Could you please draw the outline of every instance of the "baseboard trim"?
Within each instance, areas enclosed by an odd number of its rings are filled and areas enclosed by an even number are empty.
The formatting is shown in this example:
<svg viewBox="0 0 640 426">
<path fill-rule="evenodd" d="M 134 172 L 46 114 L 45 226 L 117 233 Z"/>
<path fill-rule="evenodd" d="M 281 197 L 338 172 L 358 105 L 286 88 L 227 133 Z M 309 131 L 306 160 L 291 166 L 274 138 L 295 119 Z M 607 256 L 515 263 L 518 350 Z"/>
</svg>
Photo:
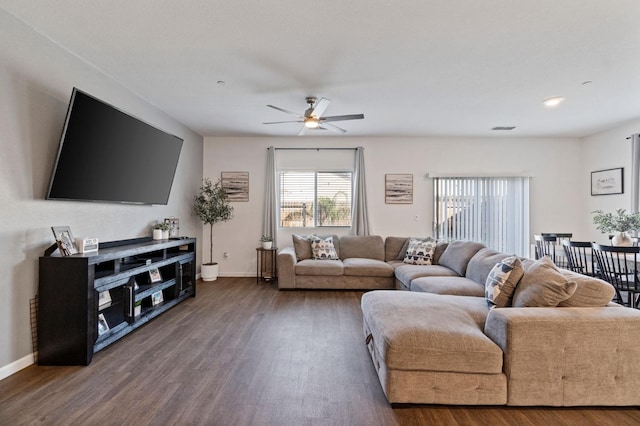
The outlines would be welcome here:
<svg viewBox="0 0 640 426">
<path fill-rule="evenodd" d="M 33 353 L 32 353 L 24 357 L 0 368 L 0 381 L 35 363 L 35 357 Z"/>
</svg>

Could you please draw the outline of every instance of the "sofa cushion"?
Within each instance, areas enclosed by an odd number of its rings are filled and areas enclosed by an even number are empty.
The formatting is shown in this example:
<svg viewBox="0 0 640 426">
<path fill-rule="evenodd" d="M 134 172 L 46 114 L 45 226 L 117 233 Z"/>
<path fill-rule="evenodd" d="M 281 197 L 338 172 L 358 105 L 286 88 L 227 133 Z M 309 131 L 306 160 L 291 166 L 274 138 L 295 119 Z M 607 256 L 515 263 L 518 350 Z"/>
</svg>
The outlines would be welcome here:
<svg viewBox="0 0 640 426">
<path fill-rule="evenodd" d="M 471 258 L 481 249 L 485 247 L 482 243 L 467 241 L 451 241 L 442 254 L 439 259 L 439 264 L 447 267 L 451 269 L 461 276 L 465 276 L 467 266 Z"/>
<path fill-rule="evenodd" d="M 489 310 L 484 299 L 477 297 L 451 296 L 421 293 L 379 290 L 363 294 L 361 302 L 364 320 L 371 333 L 372 342 L 389 370 L 420 371 L 442 371 L 447 372 L 501 374 L 502 370 L 502 350 L 483 333 L 484 323 Z"/>
<path fill-rule="evenodd" d="M 302 236 L 294 234 L 292 235 L 293 245 L 297 262 L 306 259 L 312 259 L 313 255 L 311 247 L 311 239 L 316 236 L 313 234 L 306 236 Z"/>
<path fill-rule="evenodd" d="M 341 259 L 354 258 L 366 258 L 384 261 L 384 242 L 382 237 L 374 235 L 366 236 L 357 236 L 351 235 L 349 236 L 342 236 L 340 239 L 340 255 Z"/>
<path fill-rule="evenodd" d="M 314 260 L 334 260 L 339 259 L 333 243 L 333 238 L 334 237 L 330 236 L 325 238 L 313 237 L 311 241 L 311 246 Z"/>
<path fill-rule="evenodd" d="M 484 297 L 484 287 L 476 282 L 465 277 L 444 276 L 446 277 L 423 277 L 412 280 L 410 286 L 411 291 L 431 293 L 436 294 Z"/>
<path fill-rule="evenodd" d="M 490 306 L 501 307 L 511 306 L 513 293 L 524 273 L 520 260 L 517 256 L 510 256 L 495 265 L 490 272 L 486 280 L 485 287 L 485 296 Z"/>
<path fill-rule="evenodd" d="M 567 270 L 560 269 L 560 273 L 569 280 L 576 282 L 576 291 L 567 299 L 559 303 L 558 306 L 565 307 L 604 307 L 610 302 L 615 294 L 615 288 L 609 283 L 600 279 L 584 275 Z"/>
<path fill-rule="evenodd" d="M 312 259 L 305 259 L 295 264 L 295 275 L 320 276 L 326 275 L 331 276 L 342 276 L 344 272 L 343 262 L 339 260 L 326 260 L 320 261 Z"/>
<path fill-rule="evenodd" d="M 469 261 L 467 267 L 465 276 L 470 279 L 471 279 L 484 286 L 487 280 L 488 275 L 495 265 L 510 255 L 485 247 L 478 251 Z"/>
<path fill-rule="evenodd" d="M 410 238 L 403 262 L 408 264 L 419 265 L 431 265 L 433 255 L 436 245 L 436 241 L 426 241 Z"/>
<path fill-rule="evenodd" d="M 446 267 L 438 265 L 410 265 L 404 264 L 395 268 L 395 277 L 409 289 L 412 280 L 417 278 L 429 276 L 458 276 L 457 273 Z"/>
<path fill-rule="evenodd" d="M 382 277 L 394 277 L 394 270 L 392 266 L 380 260 L 365 258 L 348 258 L 343 260 L 344 274 L 346 276 L 359 276 Z"/>
<path fill-rule="evenodd" d="M 406 248 L 404 248 L 409 238 L 403 237 L 392 237 L 390 236 L 385 238 L 385 261 L 389 262 L 395 260 L 402 260 L 405 254 Z"/>
<path fill-rule="evenodd" d="M 576 281 L 570 281 L 564 276 L 560 272 L 558 268 L 547 255 L 538 260 L 526 271 L 517 286 L 513 295 L 513 301 L 512 305 L 515 307 L 555 307 L 561 302 L 569 298 L 576 290 Z"/>
</svg>

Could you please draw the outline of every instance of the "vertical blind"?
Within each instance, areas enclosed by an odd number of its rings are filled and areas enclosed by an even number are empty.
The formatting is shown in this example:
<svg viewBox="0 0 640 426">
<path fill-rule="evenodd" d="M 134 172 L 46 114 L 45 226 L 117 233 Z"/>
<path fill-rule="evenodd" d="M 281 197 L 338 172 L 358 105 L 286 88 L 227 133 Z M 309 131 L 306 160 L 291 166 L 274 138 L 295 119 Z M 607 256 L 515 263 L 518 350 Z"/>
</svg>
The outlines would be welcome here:
<svg viewBox="0 0 640 426">
<path fill-rule="evenodd" d="M 488 247 L 499 251 L 525 256 L 529 253 L 529 177 L 450 177 L 446 178 L 434 178 L 434 235 L 441 240 L 464 240 L 482 242 Z"/>
</svg>

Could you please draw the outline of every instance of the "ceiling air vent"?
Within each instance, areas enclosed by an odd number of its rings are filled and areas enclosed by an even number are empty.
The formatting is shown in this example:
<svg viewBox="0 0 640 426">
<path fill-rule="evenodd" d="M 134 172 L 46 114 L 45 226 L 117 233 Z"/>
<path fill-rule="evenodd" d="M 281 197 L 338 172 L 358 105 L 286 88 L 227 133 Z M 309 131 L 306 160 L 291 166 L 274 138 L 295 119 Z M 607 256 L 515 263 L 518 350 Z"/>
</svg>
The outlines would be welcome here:
<svg viewBox="0 0 640 426">
<path fill-rule="evenodd" d="M 493 127 L 492 130 L 497 131 L 510 131 L 515 129 L 517 127 L 513 126 L 495 126 L 497 127 Z"/>
</svg>

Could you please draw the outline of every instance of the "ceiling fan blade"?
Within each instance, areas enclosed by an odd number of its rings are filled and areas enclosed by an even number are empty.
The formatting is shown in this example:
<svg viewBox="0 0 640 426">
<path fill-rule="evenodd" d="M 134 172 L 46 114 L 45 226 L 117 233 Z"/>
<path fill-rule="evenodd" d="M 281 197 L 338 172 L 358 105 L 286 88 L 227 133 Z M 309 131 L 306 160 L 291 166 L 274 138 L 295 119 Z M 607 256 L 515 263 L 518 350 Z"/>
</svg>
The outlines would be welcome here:
<svg viewBox="0 0 640 426">
<path fill-rule="evenodd" d="M 312 115 L 316 117 L 320 117 L 324 112 L 328 106 L 330 102 L 330 100 L 326 98 L 321 98 L 314 104 L 314 108 L 310 115 Z"/>
<path fill-rule="evenodd" d="M 339 127 L 332 124 L 326 123 L 321 123 L 319 127 L 321 129 L 329 130 L 334 132 L 343 134 L 348 132 L 344 129 Z"/>
<path fill-rule="evenodd" d="M 325 117 L 320 117 L 320 121 L 325 122 L 340 121 L 353 120 L 360 119 L 364 119 L 364 114 L 352 114 L 350 115 L 331 116 Z"/>
<path fill-rule="evenodd" d="M 290 123 L 302 123 L 305 121 L 299 120 L 292 120 L 288 121 L 284 121 L 268 122 L 264 122 L 261 124 L 273 124 Z"/>
<path fill-rule="evenodd" d="M 291 115 L 301 119 L 305 119 L 303 118 L 305 117 L 297 113 L 272 105 L 268 105 L 266 106 L 277 110 Z"/>
<path fill-rule="evenodd" d="M 299 133 L 298 132 L 298 136 L 302 136 L 306 133 L 307 127 L 304 125 L 303 125 Z"/>
</svg>

